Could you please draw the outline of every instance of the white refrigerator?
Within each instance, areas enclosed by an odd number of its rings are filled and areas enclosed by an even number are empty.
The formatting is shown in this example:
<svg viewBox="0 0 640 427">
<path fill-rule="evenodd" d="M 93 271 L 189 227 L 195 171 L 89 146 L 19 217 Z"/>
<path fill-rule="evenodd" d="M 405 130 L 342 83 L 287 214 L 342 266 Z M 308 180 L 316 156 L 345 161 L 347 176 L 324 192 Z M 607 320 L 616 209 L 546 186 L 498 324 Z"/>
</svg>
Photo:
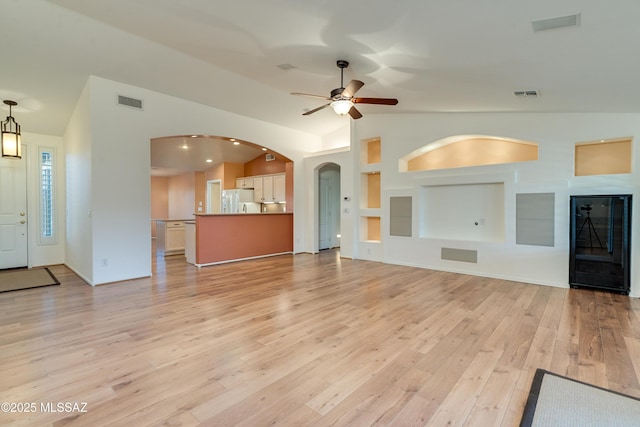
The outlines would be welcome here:
<svg viewBox="0 0 640 427">
<path fill-rule="evenodd" d="M 222 190 L 222 213 L 260 213 L 260 204 L 254 202 L 254 191 L 246 189 L 231 189 L 231 190 Z"/>
</svg>

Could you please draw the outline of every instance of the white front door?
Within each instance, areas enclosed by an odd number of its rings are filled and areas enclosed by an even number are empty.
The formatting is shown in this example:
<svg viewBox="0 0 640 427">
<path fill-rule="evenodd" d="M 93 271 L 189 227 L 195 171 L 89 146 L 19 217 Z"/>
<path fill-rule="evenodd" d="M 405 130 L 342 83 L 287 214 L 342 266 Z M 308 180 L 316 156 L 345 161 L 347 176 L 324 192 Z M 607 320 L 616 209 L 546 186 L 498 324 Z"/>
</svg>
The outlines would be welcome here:
<svg viewBox="0 0 640 427">
<path fill-rule="evenodd" d="M 28 266 L 27 249 L 27 206 L 26 183 L 26 161 L 24 157 L 20 159 L 10 159 L 0 158 L 0 269 Z"/>
</svg>

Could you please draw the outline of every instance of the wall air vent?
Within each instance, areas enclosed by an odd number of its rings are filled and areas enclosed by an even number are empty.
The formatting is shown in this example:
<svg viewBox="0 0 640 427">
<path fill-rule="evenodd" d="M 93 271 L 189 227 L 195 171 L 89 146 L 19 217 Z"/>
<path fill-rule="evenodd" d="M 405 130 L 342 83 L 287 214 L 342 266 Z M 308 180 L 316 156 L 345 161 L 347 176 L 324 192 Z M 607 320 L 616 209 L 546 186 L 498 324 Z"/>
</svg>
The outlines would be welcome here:
<svg viewBox="0 0 640 427">
<path fill-rule="evenodd" d="M 537 97 L 539 96 L 539 92 L 536 90 L 523 90 L 519 91 L 514 91 L 514 95 L 517 97 Z"/>
<path fill-rule="evenodd" d="M 138 99 L 133 98 L 120 95 L 118 95 L 118 97 L 117 104 L 141 110 L 143 109 L 143 101 Z"/>
<path fill-rule="evenodd" d="M 266 156 L 266 161 L 271 161 L 275 160 L 275 155 L 270 153 L 267 153 Z"/>
<path fill-rule="evenodd" d="M 536 32 L 562 28 L 579 26 L 580 22 L 580 14 L 559 17 L 534 21 L 532 23 L 533 31 Z"/>
</svg>

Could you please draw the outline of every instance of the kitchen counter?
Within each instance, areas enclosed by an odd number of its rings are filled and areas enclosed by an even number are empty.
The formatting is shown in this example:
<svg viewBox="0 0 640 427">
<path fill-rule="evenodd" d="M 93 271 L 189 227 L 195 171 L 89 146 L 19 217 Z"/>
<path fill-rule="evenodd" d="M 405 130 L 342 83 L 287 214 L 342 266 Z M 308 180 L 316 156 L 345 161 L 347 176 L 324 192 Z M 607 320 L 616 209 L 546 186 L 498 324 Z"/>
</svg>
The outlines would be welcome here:
<svg viewBox="0 0 640 427">
<path fill-rule="evenodd" d="M 240 213 L 238 214 L 197 214 L 195 230 L 195 266 L 203 266 L 241 260 L 289 253 L 293 253 L 293 213 Z"/>
</svg>

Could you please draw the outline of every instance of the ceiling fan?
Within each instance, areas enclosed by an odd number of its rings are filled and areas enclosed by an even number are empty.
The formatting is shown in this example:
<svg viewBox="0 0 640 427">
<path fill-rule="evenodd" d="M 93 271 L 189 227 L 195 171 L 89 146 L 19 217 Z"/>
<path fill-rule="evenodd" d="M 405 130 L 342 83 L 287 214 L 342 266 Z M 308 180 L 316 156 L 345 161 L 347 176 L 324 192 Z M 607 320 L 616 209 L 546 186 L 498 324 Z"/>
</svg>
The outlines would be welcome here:
<svg viewBox="0 0 640 427">
<path fill-rule="evenodd" d="M 365 84 L 361 81 L 357 80 L 353 80 L 345 87 L 343 83 L 344 69 L 348 67 L 349 62 L 345 60 L 338 60 L 337 65 L 341 70 L 341 83 L 340 87 L 332 90 L 329 97 L 317 95 L 295 92 L 290 94 L 295 95 L 308 96 L 327 100 L 331 102 L 317 108 L 307 111 L 302 115 L 309 115 L 330 106 L 337 114 L 342 115 L 348 114 L 354 119 L 360 119 L 362 115 L 353 104 L 367 104 L 390 105 L 396 105 L 399 101 L 394 98 L 360 98 L 354 97 L 355 93 Z"/>
</svg>

